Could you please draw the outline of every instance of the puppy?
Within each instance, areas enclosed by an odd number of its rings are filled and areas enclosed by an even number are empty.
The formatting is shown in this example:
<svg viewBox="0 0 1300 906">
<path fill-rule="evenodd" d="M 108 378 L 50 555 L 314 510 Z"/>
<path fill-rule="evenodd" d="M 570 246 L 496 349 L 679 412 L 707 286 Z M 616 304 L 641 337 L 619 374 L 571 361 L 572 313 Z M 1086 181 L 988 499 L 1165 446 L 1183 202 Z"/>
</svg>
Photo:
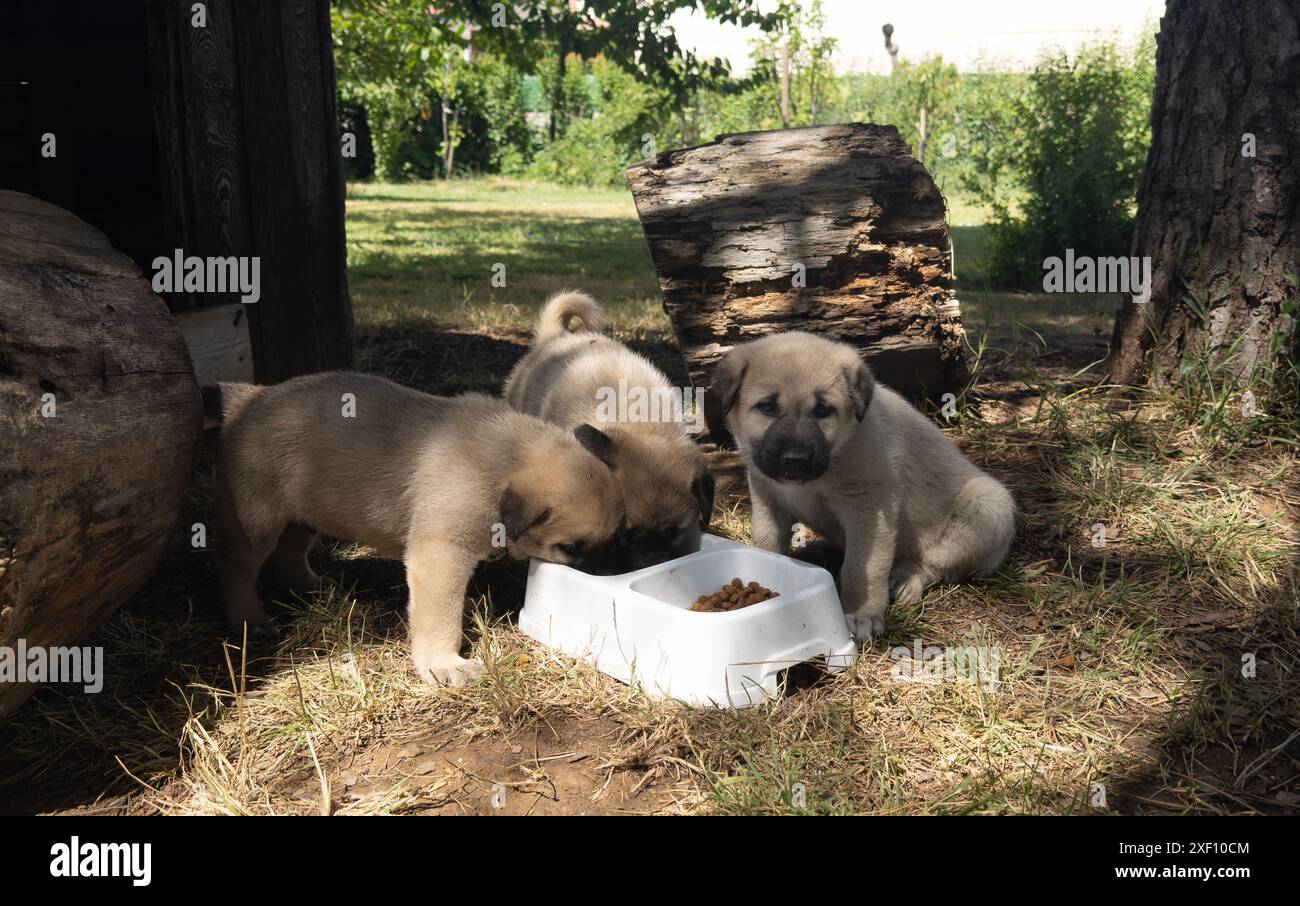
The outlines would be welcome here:
<svg viewBox="0 0 1300 906">
<path fill-rule="evenodd" d="M 606 453 L 623 488 L 629 522 L 621 537 L 620 573 L 667 561 L 699 550 L 702 531 L 707 528 L 714 502 L 715 481 L 697 444 L 686 433 L 679 412 L 611 422 L 609 398 L 623 387 L 666 399 L 678 393 L 666 376 L 643 357 L 601 334 L 604 316 L 599 305 L 585 292 L 565 292 L 551 298 L 542 309 L 536 326 L 534 345 L 512 372 L 504 391 L 506 400 L 517 409 L 568 429 L 585 423 L 598 424 L 610 441 Z M 578 318 L 584 330 L 569 333 L 566 326 L 571 318 Z"/>
<path fill-rule="evenodd" d="M 510 409 L 504 402 L 480 394 L 445 399 L 406 388 L 382 378 L 352 373 L 324 373 L 265 387 L 226 383 L 204 388 L 205 407 L 222 421 L 217 457 L 216 514 L 220 544 L 217 563 L 228 619 L 234 631 L 265 629 L 269 620 L 254 587 L 261 567 L 271 558 L 281 579 L 293 589 L 310 592 L 321 583 L 306 559 L 317 531 L 373 548 L 382 558 L 403 560 L 410 592 L 410 642 L 415 668 L 423 680 L 463 686 L 479 675 L 483 663 L 459 657 L 465 589 L 476 564 L 503 547 L 515 558 L 536 557 L 582 567 L 608 549 L 625 516 L 621 488 L 601 455 L 609 442 L 597 429 L 585 425 L 570 433 Z"/>
<path fill-rule="evenodd" d="M 723 417 L 747 465 L 753 513 L 753 541 L 762 548 L 788 554 L 795 526 L 809 526 L 844 551 L 841 579 L 843 605 L 853 633 L 860 641 L 882 633 L 891 590 L 895 601 L 914 604 L 930 585 L 994 571 L 1006 557 L 1015 529 L 1015 503 L 1007 488 L 968 461 L 953 442 L 893 390 L 877 384 L 853 347 L 801 332 L 785 332 L 735 347 L 718 365 L 710 392 L 710 426 Z"/>
</svg>

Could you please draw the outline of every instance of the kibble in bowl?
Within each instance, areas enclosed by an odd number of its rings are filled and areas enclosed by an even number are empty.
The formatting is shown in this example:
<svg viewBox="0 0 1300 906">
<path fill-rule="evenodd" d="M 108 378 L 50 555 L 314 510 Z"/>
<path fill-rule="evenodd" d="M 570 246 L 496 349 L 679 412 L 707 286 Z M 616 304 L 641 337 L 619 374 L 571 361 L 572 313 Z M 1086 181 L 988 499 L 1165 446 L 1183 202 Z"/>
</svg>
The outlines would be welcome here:
<svg viewBox="0 0 1300 906">
<path fill-rule="evenodd" d="M 779 593 L 766 588 L 753 581 L 745 585 L 739 577 L 735 577 L 719 591 L 699 597 L 688 609 L 693 612 L 708 613 L 729 612 L 756 604 L 779 596 Z"/>
</svg>

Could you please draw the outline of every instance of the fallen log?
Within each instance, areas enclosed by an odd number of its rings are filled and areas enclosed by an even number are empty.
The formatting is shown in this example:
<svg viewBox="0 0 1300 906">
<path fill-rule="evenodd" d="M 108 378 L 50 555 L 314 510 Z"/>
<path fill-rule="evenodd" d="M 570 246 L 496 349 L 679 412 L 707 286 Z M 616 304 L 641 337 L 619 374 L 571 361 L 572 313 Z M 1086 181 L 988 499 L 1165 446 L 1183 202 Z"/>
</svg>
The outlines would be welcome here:
<svg viewBox="0 0 1300 906">
<path fill-rule="evenodd" d="M 0 191 L 0 651 L 77 645 L 151 574 L 177 524 L 201 435 L 199 391 L 186 347 L 164 304 L 130 260 L 113 249 L 102 233 L 64 210 L 19 192 Z M 0 717 L 13 710 L 37 688 L 32 683 L 0 682 Z"/>
<path fill-rule="evenodd" d="M 664 299 L 694 386 L 708 387 L 711 368 L 733 345 L 782 330 L 803 330 L 856 345 L 882 381 L 909 396 L 924 395 L 936 399 L 963 386 L 968 377 L 962 353 L 964 334 L 952 285 L 944 198 L 894 127 L 852 124 L 727 135 L 698 147 L 664 153 L 628 169 L 628 177 Z M 717 437 L 716 413 L 709 422 Z"/>
</svg>

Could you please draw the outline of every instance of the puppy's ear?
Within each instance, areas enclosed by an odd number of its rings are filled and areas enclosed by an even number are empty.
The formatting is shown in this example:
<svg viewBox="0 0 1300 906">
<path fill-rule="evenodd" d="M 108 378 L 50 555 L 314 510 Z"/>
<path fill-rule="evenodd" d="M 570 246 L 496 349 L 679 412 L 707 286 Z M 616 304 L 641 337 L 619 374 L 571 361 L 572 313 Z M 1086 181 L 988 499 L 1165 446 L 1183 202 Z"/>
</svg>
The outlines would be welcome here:
<svg viewBox="0 0 1300 906">
<path fill-rule="evenodd" d="M 539 507 L 530 505 L 528 501 L 511 487 L 507 487 L 499 500 L 499 513 L 500 519 L 506 530 L 507 539 L 516 540 L 530 529 L 546 521 L 551 515 L 550 507 Z"/>
<path fill-rule="evenodd" d="M 748 367 L 739 349 L 733 348 L 715 367 L 704 403 L 705 420 L 711 436 L 720 444 L 731 439 L 726 424 L 726 417 L 734 407 L 740 394 Z"/>
<path fill-rule="evenodd" d="M 707 529 L 714 505 L 716 482 L 712 473 L 707 469 L 696 478 L 691 487 L 692 494 L 699 506 L 701 529 Z"/>
<path fill-rule="evenodd" d="M 608 435 L 589 424 L 582 424 L 574 429 L 573 435 L 579 442 L 582 447 L 591 453 L 612 470 L 615 468 L 614 454 L 615 443 Z"/>
<path fill-rule="evenodd" d="M 854 368 L 846 367 L 843 372 L 847 383 L 849 396 L 856 418 L 860 423 L 864 418 L 868 407 L 874 395 L 874 380 L 869 368 L 865 363 L 860 363 Z"/>
</svg>

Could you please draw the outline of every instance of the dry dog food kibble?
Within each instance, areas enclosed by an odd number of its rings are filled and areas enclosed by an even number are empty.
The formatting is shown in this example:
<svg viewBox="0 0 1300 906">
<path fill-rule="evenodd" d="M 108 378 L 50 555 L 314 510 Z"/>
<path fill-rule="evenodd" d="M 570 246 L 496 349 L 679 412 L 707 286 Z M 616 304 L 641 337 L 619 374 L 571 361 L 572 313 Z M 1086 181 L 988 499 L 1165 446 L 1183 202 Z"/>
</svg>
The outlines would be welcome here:
<svg viewBox="0 0 1300 906">
<path fill-rule="evenodd" d="M 717 592 L 702 596 L 693 603 L 689 609 L 694 612 L 711 613 L 732 611 L 777 597 L 778 593 L 764 587 L 753 581 L 746 585 L 737 577 Z"/>
</svg>

